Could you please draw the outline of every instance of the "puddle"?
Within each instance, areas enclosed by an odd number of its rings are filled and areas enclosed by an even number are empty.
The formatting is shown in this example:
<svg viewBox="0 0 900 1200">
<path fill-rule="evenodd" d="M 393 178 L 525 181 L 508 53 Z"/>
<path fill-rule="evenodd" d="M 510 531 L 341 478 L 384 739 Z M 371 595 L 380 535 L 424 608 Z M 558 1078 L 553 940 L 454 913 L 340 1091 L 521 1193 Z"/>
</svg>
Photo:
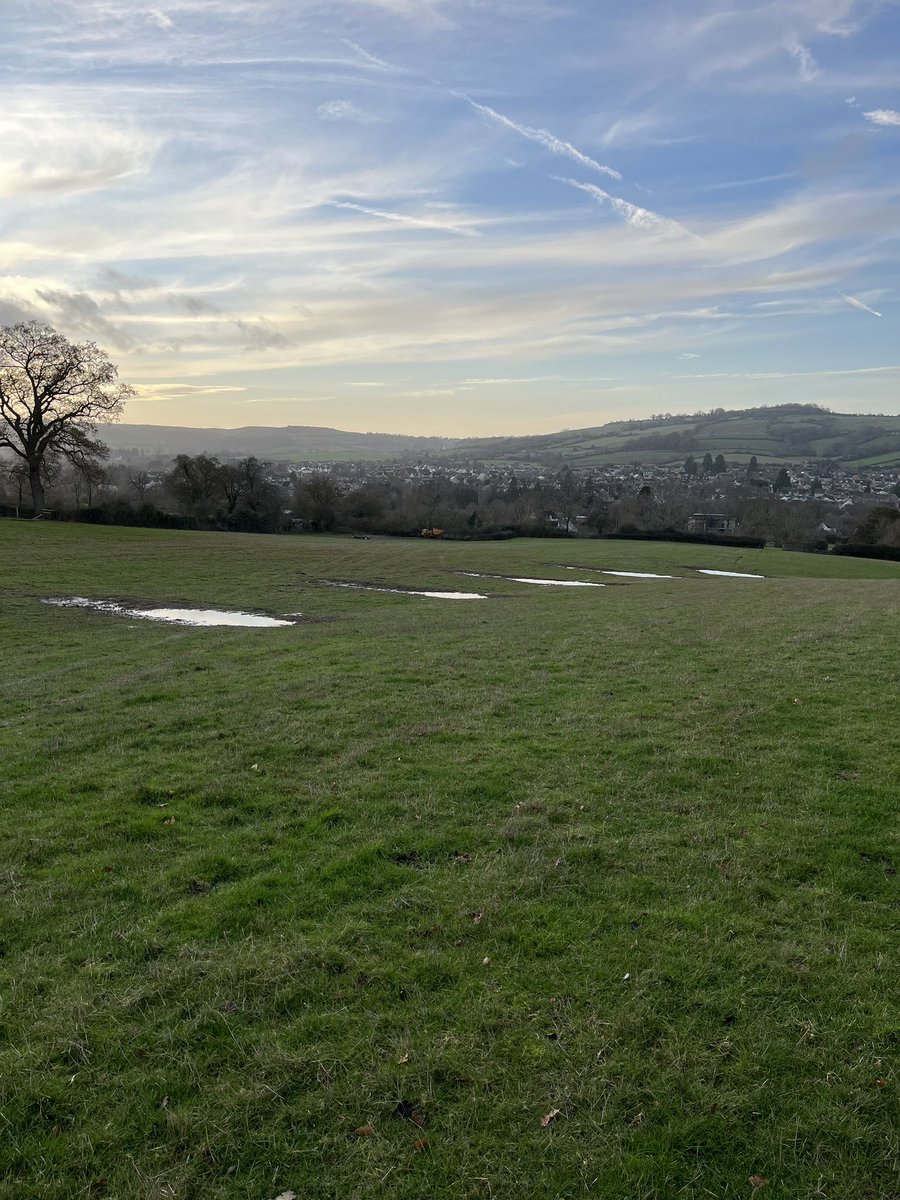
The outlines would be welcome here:
<svg viewBox="0 0 900 1200">
<path fill-rule="evenodd" d="M 605 587 L 604 584 L 583 581 L 522 577 L 512 577 L 512 581 L 525 584 L 549 586 L 595 588 Z"/>
<path fill-rule="evenodd" d="M 640 579 L 672 579 L 676 577 L 671 575 L 614 570 L 602 570 L 603 575 Z"/>
<path fill-rule="evenodd" d="M 183 608 L 165 608 L 131 609 L 110 601 L 98 601 L 80 597 L 46 599 L 42 603 L 65 608 L 85 608 L 111 615 L 126 616 L 132 618 L 197 627 L 225 627 L 266 628 L 290 626 L 295 623 L 291 620 L 279 619 L 246 612 Z"/>
<path fill-rule="evenodd" d="M 710 569 L 698 569 L 698 573 L 711 576 L 757 579 L 766 579 L 763 575 L 745 573 Z"/>
<path fill-rule="evenodd" d="M 330 586 L 390 594 L 395 595 L 412 596 L 450 600 L 483 600 L 489 597 L 479 593 L 417 590 L 383 587 L 373 585 L 325 580 L 319 581 Z"/>
<path fill-rule="evenodd" d="M 608 586 L 604 584 L 582 581 L 524 577 L 513 577 L 502 575 L 493 575 L 471 572 L 458 572 L 459 574 L 475 578 L 488 578 L 534 585 L 568 587 L 599 588 Z"/>
</svg>

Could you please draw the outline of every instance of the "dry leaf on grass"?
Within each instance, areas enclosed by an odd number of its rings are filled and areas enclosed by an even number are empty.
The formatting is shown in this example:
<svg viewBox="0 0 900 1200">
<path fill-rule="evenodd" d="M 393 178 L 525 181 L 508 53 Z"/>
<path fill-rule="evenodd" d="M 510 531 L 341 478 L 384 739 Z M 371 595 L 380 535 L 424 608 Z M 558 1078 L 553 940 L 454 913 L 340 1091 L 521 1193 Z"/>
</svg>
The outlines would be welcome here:
<svg viewBox="0 0 900 1200">
<path fill-rule="evenodd" d="M 292 1190 L 285 1191 L 275 1198 L 275 1200 L 297 1200 L 297 1194 Z"/>
<path fill-rule="evenodd" d="M 356 1128 L 353 1133 L 359 1137 L 369 1137 L 375 1135 L 376 1131 L 374 1126 L 371 1124 L 367 1124 Z"/>
<path fill-rule="evenodd" d="M 545 1128 L 549 1127 L 561 1114 L 561 1110 L 557 1109 L 554 1109 L 541 1118 L 541 1126 Z"/>
<path fill-rule="evenodd" d="M 765 1186 L 768 1182 L 768 1178 L 760 1175 L 751 1175 L 749 1181 L 752 1186 L 754 1191 L 756 1191 Z"/>
</svg>

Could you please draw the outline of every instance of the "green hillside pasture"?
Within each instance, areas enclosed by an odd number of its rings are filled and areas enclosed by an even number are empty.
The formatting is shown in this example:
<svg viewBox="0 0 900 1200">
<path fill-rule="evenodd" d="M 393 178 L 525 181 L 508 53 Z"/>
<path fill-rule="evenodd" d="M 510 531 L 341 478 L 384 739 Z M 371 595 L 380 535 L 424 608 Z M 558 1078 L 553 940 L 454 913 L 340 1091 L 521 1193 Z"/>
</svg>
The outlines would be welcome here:
<svg viewBox="0 0 900 1200">
<path fill-rule="evenodd" d="M 305 1200 L 527 1200 L 773 1197 L 888 1200 L 897 1196 L 896 732 L 900 567 L 896 564 L 689 545 L 547 540 L 481 544 L 190 534 L 0 521 L 2 916 L 0 971 L 0 1195 L 3 1199 L 272 1200 L 289 1190 Z M 274 630 L 193 629 L 41 605 L 41 597 L 71 595 L 306 614 L 301 624 Z M 599 567 L 676 573 L 674 581 L 613 580 L 606 589 L 560 589 L 454 575 L 457 570 L 594 580 Z M 489 600 L 457 602 L 334 588 L 321 579 L 485 591 Z M 763 572 L 765 580 L 698 578 L 699 567 Z"/>
</svg>

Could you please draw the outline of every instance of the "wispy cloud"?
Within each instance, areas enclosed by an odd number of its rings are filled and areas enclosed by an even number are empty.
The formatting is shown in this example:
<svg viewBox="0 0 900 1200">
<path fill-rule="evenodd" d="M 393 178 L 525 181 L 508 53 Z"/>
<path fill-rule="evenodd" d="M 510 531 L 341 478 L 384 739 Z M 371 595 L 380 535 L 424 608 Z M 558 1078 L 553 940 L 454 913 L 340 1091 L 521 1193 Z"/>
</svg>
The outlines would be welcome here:
<svg viewBox="0 0 900 1200">
<path fill-rule="evenodd" d="M 354 51 L 358 55 L 361 60 L 369 65 L 388 72 L 397 72 L 402 69 L 369 52 L 355 42 L 348 39 L 343 39 L 343 44 Z"/>
<path fill-rule="evenodd" d="M 613 196 L 595 185 L 580 182 L 571 178 L 552 176 L 557 181 L 584 192 L 599 202 L 608 205 L 631 225 L 637 228 L 681 236 L 685 235 L 694 236 L 680 223 L 618 197 Z"/>
<path fill-rule="evenodd" d="M 481 231 L 470 227 L 456 225 L 387 210 L 379 209 L 350 202 L 336 201 L 331 201 L 330 205 L 335 208 L 357 212 L 366 215 L 416 228 L 426 229 L 441 232 L 445 232 L 467 237 L 482 236 Z"/>
<path fill-rule="evenodd" d="M 486 105 L 480 104 L 464 94 L 453 92 L 468 103 L 472 109 L 496 124 L 509 129 L 528 140 L 541 145 L 554 154 L 568 158 L 585 168 L 604 174 L 618 181 L 623 180 L 620 172 L 593 159 L 580 151 L 572 144 L 559 138 L 547 130 L 523 125 Z"/>
<path fill-rule="evenodd" d="M 871 123 L 880 126 L 900 126 L 900 111 L 885 109 L 878 109 L 864 112 L 865 119 Z"/>
<path fill-rule="evenodd" d="M 787 44 L 788 52 L 798 65 L 800 77 L 804 82 L 811 82 L 819 73 L 819 68 L 809 48 L 795 38 L 790 38 Z"/>
<path fill-rule="evenodd" d="M 198 385 L 172 381 L 160 383 L 137 383 L 135 386 L 140 398 L 146 400 L 166 400 L 180 398 L 191 398 L 209 395 L 229 394 L 233 393 L 238 394 L 247 392 L 246 387 L 241 386 L 215 383 Z"/>
<path fill-rule="evenodd" d="M 781 372 L 728 372 L 677 376 L 677 378 L 695 380 L 707 379 L 712 380 L 786 380 L 784 379 L 847 377 L 900 373 L 900 365 L 830 370 Z"/>
<path fill-rule="evenodd" d="M 171 30 L 174 26 L 174 22 L 170 16 L 161 9 L 150 9 L 147 15 L 148 20 L 164 31 Z"/>
<path fill-rule="evenodd" d="M 322 119 L 332 121 L 347 121 L 365 125 L 378 123 L 381 119 L 373 114 L 360 108 L 351 101 L 346 99 L 340 99 L 326 102 L 319 105 L 316 111 Z"/>
<path fill-rule="evenodd" d="M 840 295 L 848 305 L 877 317 L 882 317 L 882 313 L 875 310 L 858 298 L 841 291 Z"/>
</svg>

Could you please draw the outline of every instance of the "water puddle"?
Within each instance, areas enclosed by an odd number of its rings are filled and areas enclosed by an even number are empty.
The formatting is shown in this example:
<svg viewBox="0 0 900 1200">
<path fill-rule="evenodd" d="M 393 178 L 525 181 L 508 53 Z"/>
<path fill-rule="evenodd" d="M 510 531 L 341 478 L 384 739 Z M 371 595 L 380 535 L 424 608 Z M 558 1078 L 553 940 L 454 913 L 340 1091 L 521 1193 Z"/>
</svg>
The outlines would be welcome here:
<svg viewBox="0 0 900 1200">
<path fill-rule="evenodd" d="M 533 585 L 566 587 L 599 588 L 607 586 L 605 584 L 581 581 L 525 577 L 516 577 L 462 571 L 458 574 L 475 578 L 486 578 Z"/>
<path fill-rule="evenodd" d="M 756 574 L 710 569 L 698 569 L 698 573 L 709 576 L 757 579 L 765 579 L 765 576 Z"/>
<path fill-rule="evenodd" d="M 84 608 L 107 614 L 160 622 L 199 627 L 221 627 L 266 628 L 290 626 L 294 621 L 238 611 L 226 611 L 206 609 L 176 608 L 159 608 L 139 609 L 127 608 L 114 602 L 92 600 L 81 597 L 45 599 L 42 603 L 65 608 Z"/>
<path fill-rule="evenodd" d="M 597 568 L 566 565 L 564 569 L 572 571 L 586 571 L 597 572 L 604 575 L 619 577 L 639 579 L 672 579 L 677 577 L 671 575 L 619 570 L 614 570 Z"/>
<path fill-rule="evenodd" d="M 602 574 L 612 576 L 640 579 L 670 579 L 677 578 L 672 575 L 615 570 L 607 570 L 603 569 Z"/>
<path fill-rule="evenodd" d="M 343 582 L 327 580 L 319 580 L 329 586 L 396 595 L 412 596 L 450 600 L 483 600 L 489 597 L 479 593 L 440 591 L 418 590 L 386 587 L 357 583 Z"/>
</svg>

